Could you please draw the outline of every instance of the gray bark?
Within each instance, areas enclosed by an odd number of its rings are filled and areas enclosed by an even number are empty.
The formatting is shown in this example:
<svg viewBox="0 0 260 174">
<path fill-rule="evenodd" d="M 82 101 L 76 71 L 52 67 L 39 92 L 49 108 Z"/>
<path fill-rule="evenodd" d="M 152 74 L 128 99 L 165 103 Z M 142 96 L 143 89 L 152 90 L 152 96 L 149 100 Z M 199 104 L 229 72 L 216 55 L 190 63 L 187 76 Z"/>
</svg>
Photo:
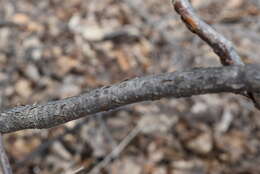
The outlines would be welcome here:
<svg viewBox="0 0 260 174">
<path fill-rule="evenodd" d="M 219 33 L 214 29 L 198 17 L 195 12 L 188 0 L 173 0 L 173 4 L 177 13 L 180 14 L 183 21 L 191 32 L 195 33 L 197 35 L 208 44 L 219 57 L 222 64 L 225 65 L 245 65 L 236 51 L 234 46 L 231 41 L 230 41 L 223 36 L 223 35 Z"/>
<path fill-rule="evenodd" d="M 26 129 L 36 128 L 38 129 L 49 128 L 86 116 L 86 115 L 109 110 L 122 106 L 133 103 L 151 100 L 156 100 L 165 97 L 174 97 L 178 98 L 183 97 L 189 97 L 193 95 L 197 95 L 211 93 L 230 92 L 234 93 L 255 92 L 260 92 L 260 67 L 256 65 L 248 65 L 244 66 L 237 66 L 210 68 L 197 68 L 187 71 L 168 73 L 137 78 L 129 80 L 113 85 L 95 89 L 87 93 L 77 96 L 60 100 L 54 101 L 44 104 L 29 105 L 17 107 L 11 109 L 0 113 L 0 132 L 5 133 Z"/>
<path fill-rule="evenodd" d="M 223 35 L 219 33 L 209 25 L 199 18 L 195 12 L 195 11 L 188 0 L 172 0 L 172 3 L 176 11 L 181 17 L 182 21 L 185 23 L 189 30 L 198 36 L 208 44 L 219 57 L 221 62 L 223 66 L 232 65 L 237 65 L 241 66 L 245 64 L 239 55 L 231 41 L 230 41 L 223 36 Z M 243 94 L 250 98 L 256 107 L 260 110 L 260 94 L 258 93 L 253 93 L 247 92 Z"/>
</svg>

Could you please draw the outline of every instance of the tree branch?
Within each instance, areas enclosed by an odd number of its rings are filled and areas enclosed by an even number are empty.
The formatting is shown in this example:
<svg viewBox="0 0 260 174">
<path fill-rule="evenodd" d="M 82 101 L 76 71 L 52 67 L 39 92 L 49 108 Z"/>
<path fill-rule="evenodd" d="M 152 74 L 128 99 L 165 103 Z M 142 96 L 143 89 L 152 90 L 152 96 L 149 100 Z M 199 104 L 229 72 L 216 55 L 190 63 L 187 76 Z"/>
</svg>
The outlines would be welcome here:
<svg viewBox="0 0 260 174">
<path fill-rule="evenodd" d="M 173 0 L 172 2 L 176 11 L 181 17 L 181 18 L 186 25 L 189 30 L 197 35 L 208 44 L 219 57 L 222 64 L 225 65 L 245 65 L 236 51 L 235 48 L 231 42 L 231 41 L 227 40 L 224 36 L 216 31 L 210 26 L 198 17 L 194 11 L 194 10 L 188 0 Z"/>
<path fill-rule="evenodd" d="M 181 18 L 191 32 L 195 33 L 197 35 L 208 44 L 219 57 L 221 62 L 224 66 L 229 65 L 245 65 L 245 64 L 240 57 L 236 51 L 234 46 L 233 46 L 232 42 L 227 39 L 221 34 L 216 31 L 209 25 L 199 18 L 194 11 L 194 10 L 189 2 L 189 0 L 172 0 L 172 3 L 176 11 L 181 17 Z M 259 109 L 260 109 L 260 94 L 256 93 L 251 93 L 247 92 L 243 94 L 252 100 L 255 106 Z"/>
<path fill-rule="evenodd" d="M 3 136 L 0 132 L 0 160 L 3 174 L 12 174 L 12 169 L 10 165 L 9 160 L 5 151 L 4 146 L 3 140 Z"/>
<path fill-rule="evenodd" d="M 0 21 L 0 28 L 9 27 L 20 27 L 20 25 L 10 21 Z"/>
<path fill-rule="evenodd" d="M 216 68 L 198 68 L 188 71 L 176 72 L 149 76 L 137 78 L 119 83 L 111 86 L 107 86 L 93 90 L 87 93 L 78 96 L 50 102 L 46 104 L 20 106 L 0 113 L 0 132 L 5 133 L 12 132 L 24 129 L 37 128 L 50 128 L 87 115 L 116 108 L 122 106 L 133 103 L 151 100 L 156 100 L 165 97 L 174 97 L 178 98 L 209 93 L 217 93 L 224 92 L 243 93 L 244 91 L 255 92 L 260 92 L 260 67 L 256 65 L 248 65 L 244 66 L 235 66 Z"/>
</svg>

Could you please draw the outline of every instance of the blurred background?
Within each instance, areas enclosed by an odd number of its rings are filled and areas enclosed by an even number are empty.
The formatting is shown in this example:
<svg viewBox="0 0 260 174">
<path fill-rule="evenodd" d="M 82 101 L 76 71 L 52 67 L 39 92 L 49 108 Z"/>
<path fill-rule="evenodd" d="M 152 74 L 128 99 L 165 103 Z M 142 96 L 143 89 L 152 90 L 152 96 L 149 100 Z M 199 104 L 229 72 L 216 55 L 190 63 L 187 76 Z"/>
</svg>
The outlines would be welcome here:
<svg viewBox="0 0 260 174">
<path fill-rule="evenodd" d="M 17 0 L 0 0 L 0 102 L 1 110 L 16 106 L 50 101 L 80 94 L 94 88 L 119 82 L 133 77 L 200 67 L 221 66 L 218 59 L 209 47 L 196 36 L 189 32 L 173 9 L 169 0 Z M 106 112 L 78 120 L 47 130 L 25 130 L 5 135 L 5 146 L 15 173 L 20 174 L 75 174 L 86 173 L 125 174 L 221 174 L 229 173 L 246 174 L 260 174 L 260 122 L 259 113 L 247 99 L 241 96 L 230 94 L 219 94 L 217 95 L 206 95 L 183 99 L 169 98 L 154 102 L 145 102 Z M 203 19 L 228 38 L 233 41 L 241 57 L 248 63 L 260 63 L 260 0 L 192 0 L 192 4 Z"/>
</svg>

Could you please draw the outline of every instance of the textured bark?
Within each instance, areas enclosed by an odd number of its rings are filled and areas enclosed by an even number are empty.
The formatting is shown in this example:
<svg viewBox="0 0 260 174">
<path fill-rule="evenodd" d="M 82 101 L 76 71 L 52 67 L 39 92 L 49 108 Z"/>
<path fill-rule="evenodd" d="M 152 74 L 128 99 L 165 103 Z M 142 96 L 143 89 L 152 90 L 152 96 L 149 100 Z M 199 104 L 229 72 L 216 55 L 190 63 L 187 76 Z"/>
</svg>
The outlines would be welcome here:
<svg viewBox="0 0 260 174">
<path fill-rule="evenodd" d="M 35 128 L 48 128 L 74 120 L 87 115 L 116 108 L 122 106 L 133 103 L 150 100 L 156 100 L 165 97 L 174 97 L 178 98 L 183 97 L 188 97 L 201 94 L 226 92 L 241 93 L 248 91 L 260 92 L 260 67 L 256 65 L 248 65 L 244 66 L 234 66 L 218 68 L 196 68 L 190 71 L 176 72 L 157 75 L 153 75 L 134 79 L 122 82 L 111 86 L 107 86 L 93 90 L 87 93 L 77 96 L 65 99 L 50 102 L 45 104 L 29 105 L 17 107 L 0 113 L 0 132 L 5 133 L 11 132 L 24 129 Z"/>
<path fill-rule="evenodd" d="M 0 136 L 0 160 L 2 171 L 3 174 L 10 174 L 14 173 L 12 171 L 12 167 L 11 169 L 10 163 L 4 148 L 3 137 L 1 133 Z"/>
<path fill-rule="evenodd" d="M 227 39 L 221 34 L 219 33 L 206 23 L 197 16 L 194 10 L 189 2 L 189 0 L 172 0 L 172 3 L 176 11 L 181 17 L 182 21 L 185 23 L 189 30 L 197 35 L 208 44 L 219 57 L 221 62 L 223 66 L 232 65 L 245 65 L 232 43 L 232 42 Z M 255 106 L 259 109 L 260 109 L 260 94 L 258 93 L 253 93 L 247 92 L 242 95 L 244 95 L 251 99 Z"/>
<path fill-rule="evenodd" d="M 181 18 L 188 28 L 189 30 L 197 35 L 208 44 L 219 57 L 223 65 L 245 65 L 236 51 L 234 46 L 233 46 L 232 42 L 227 39 L 221 34 L 219 33 L 206 23 L 197 16 L 188 0 L 173 0 L 173 4 L 176 11 L 181 17 Z"/>
</svg>

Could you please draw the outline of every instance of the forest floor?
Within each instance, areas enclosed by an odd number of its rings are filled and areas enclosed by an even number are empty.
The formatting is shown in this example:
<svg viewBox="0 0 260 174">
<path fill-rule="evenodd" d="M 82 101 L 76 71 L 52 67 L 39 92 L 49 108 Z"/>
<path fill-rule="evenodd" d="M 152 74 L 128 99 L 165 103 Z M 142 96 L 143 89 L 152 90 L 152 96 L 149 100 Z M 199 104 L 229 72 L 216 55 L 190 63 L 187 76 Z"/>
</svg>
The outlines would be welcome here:
<svg viewBox="0 0 260 174">
<path fill-rule="evenodd" d="M 2 109 L 28 104 L 39 103 L 74 96 L 100 86 L 112 84 L 134 77 L 199 67 L 221 66 L 217 57 L 207 45 L 187 29 L 174 10 L 169 0 L 45 0 L 41 1 L 25 0 L 0 0 L 0 104 Z M 154 102 L 144 102 L 88 117 L 46 130 L 26 130 L 4 135 L 6 149 L 15 174 L 79 174 L 84 173 L 127 174 L 254 174 L 260 173 L 260 114 L 246 98 L 232 94 L 213 94 L 181 99 L 169 98 Z M 200 16 L 217 30 L 233 41 L 241 57 L 248 63 L 260 63 L 260 0 L 192 0 L 193 5 Z"/>
</svg>

